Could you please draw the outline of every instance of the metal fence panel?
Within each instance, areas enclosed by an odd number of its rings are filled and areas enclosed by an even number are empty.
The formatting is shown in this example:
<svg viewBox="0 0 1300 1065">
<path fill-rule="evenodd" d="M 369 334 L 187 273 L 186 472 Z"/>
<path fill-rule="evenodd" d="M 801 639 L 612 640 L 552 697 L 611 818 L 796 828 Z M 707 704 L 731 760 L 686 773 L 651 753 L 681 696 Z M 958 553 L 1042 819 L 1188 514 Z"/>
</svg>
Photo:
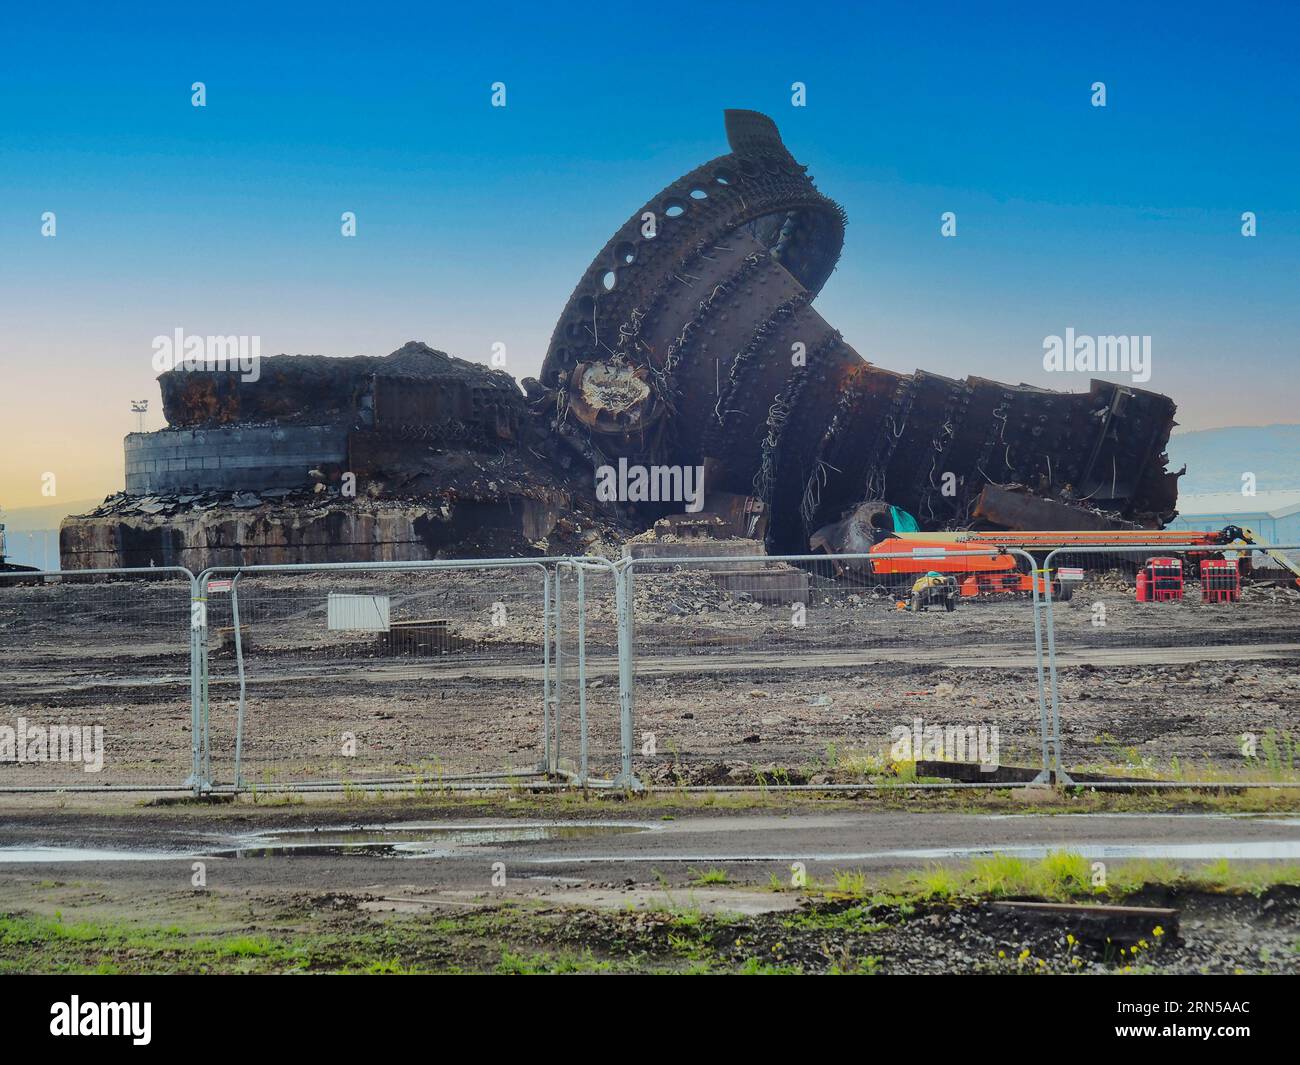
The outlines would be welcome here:
<svg viewBox="0 0 1300 1065">
<path fill-rule="evenodd" d="M 252 568 L 207 574 L 208 763 L 212 788 L 275 788 L 408 781 L 431 788 L 467 777 L 537 774 L 543 759 L 545 697 L 549 683 L 546 619 L 549 580 L 543 564 L 518 562 Z"/>
<path fill-rule="evenodd" d="M 637 559 L 628 565 L 634 648 L 635 708 L 634 769 L 641 780 L 666 785 L 903 782 L 932 770 L 927 763 L 983 763 L 977 781 L 991 781 L 994 767 L 1020 766 L 1031 780 L 1044 771 L 1044 696 L 1035 609 L 1037 595 L 1029 557 L 997 551 L 939 552 L 863 556 L 759 556 L 705 559 Z"/>
<path fill-rule="evenodd" d="M 565 561 L 557 566 L 555 661 L 556 668 L 555 699 L 556 730 L 554 771 L 579 782 L 608 783 L 619 775 L 621 762 L 618 586 L 623 578 L 615 567 L 602 559 Z"/>
<path fill-rule="evenodd" d="M 1242 545 L 1174 551 L 1158 546 L 1073 548 L 1054 551 L 1043 561 L 1056 575 L 1064 574 L 1076 590 L 1068 602 L 1052 602 L 1049 617 L 1049 661 L 1054 729 L 1061 733 L 1062 766 L 1069 776 L 1083 780 L 1092 775 L 1174 782 L 1300 782 L 1300 593 L 1291 574 L 1283 569 L 1269 574 L 1267 547 Z"/>
<path fill-rule="evenodd" d="M 1041 549 L 922 550 L 860 556 L 499 560 L 229 568 L 193 578 L 183 569 L 0 575 L 0 788 L 292 788 L 404 782 L 432 787 L 472 779 L 552 775 L 579 783 L 762 786 L 908 782 L 927 775 L 986 783 L 1095 774 L 1158 783 L 1300 784 L 1300 590 L 1289 572 L 1268 573 L 1262 544 L 1178 550 L 1181 569 L 1152 563 L 1170 550 L 1122 545 Z"/>
<path fill-rule="evenodd" d="M 192 576 L 184 569 L 161 569 L 0 574 L 0 790 L 117 788 L 177 790 L 192 784 L 194 748 L 190 632 Z"/>
</svg>

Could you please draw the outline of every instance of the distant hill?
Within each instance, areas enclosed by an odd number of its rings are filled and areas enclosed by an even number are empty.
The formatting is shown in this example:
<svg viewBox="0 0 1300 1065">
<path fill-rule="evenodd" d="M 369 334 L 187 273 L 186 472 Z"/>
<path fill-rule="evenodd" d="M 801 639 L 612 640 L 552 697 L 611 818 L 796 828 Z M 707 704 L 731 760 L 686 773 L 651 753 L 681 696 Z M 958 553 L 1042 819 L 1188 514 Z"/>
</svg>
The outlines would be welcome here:
<svg viewBox="0 0 1300 1065">
<path fill-rule="evenodd" d="M 63 518 L 71 514 L 82 514 L 95 508 L 102 500 L 87 500 L 83 499 L 24 508 L 0 508 L 0 522 L 6 526 L 7 560 L 12 563 L 42 567 L 57 568 L 59 560 L 58 530 Z"/>
<path fill-rule="evenodd" d="M 1300 489 L 1300 424 L 1279 424 L 1259 427 L 1232 427 L 1179 433 L 1170 438 L 1168 449 L 1170 470 L 1176 470 L 1185 464 L 1188 472 L 1179 482 L 1180 494 L 1193 494 L 1240 491 L 1243 472 L 1255 473 L 1257 490 Z"/>
<path fill-rule="evenodd" d="M 10 508 L 0 506 L 0 522 L 4 523 L 9 531 L 39 531 L 51 529 L 57 530 L 64 517 L 73 514 L 82 514 L 94 509 L 101 503 L 102 499 L 88 500 L 84 499 L 30 507 Z"/>
</svg>

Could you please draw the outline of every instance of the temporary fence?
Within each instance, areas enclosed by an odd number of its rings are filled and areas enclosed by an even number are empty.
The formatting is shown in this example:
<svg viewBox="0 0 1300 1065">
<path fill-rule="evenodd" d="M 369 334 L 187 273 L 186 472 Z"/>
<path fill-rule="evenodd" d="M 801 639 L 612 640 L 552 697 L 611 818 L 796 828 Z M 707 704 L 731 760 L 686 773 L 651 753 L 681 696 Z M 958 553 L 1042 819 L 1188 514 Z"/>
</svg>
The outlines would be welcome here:
<svg viewBox="0 0 1300 1065">
<path fill-rule="evenodd" d="M 1066 600 L 1046 603 L 1052 766 L 1061 779 L 1110 786 L 1133 780 L 1198 783 L 1294 783 L 1300 781 L 1300 594 L 1291 571 L 1274 563 L 1276 553 L 1296 550 L 1291 546 L 1241 544 L 1178 549 L 1158 545 L 1073 546 L 1050 551 L 1042 563 L 1073 594 Z"/>
<path fill-rule="evenodd" d="M 463 780 L 537 776 L 546 772 L 545 745 L 551 678 L 548 618 L 552 567 L 541 561 L 517 559 L 214 568 L 199 576 L 207 613 L 204 705 L 208 708 L 203 778 L 210 789 L 271 789 L 409 782 L 432 788 Z"/>
<path fill-rule="evenodd" d="M 989 782 L 992 768 L 1008 762 L 1032 768 L 1028 778 L 1047 779 L 1046 700 L 1039 601 L 1044 590 L 1025 551 L 939 549 L 875 554 L 632 559 L 627 564 L 633 650 L 637 774 L 664 785 L 761 785 L 846 783 L 874 773 L 911 781 L 932 761 L 984 765 L 971 779 Z"/>
<path fill-rule="evenodd" d="M 571 559 L 556 566 L 554 647 L 555 681 L 553 692 L 554 743 L 548 754 L 551 771 L 581 784 L 604 785 L 624 781 L 620 657 L 620 594 L 624 582 L 619 567 L 605 559 Z"/>
<path fill-rule="evenodd" d="M 199 752 L 199 706 L 190 623 L 195 578 L 185 569 L 155 568 L 0 573 L 0 790 L 172 789 L 195 786 L 194 768 Z"/>
<path fill-rule="evenodd" d="M 1030 551 L 1015 547 L 929 548 L 864 555 L 736 555 L 608 559 L 593 557 L 218 567 L 195 576 L 181 568 L 0 574 L 0 790 L 147 789 L 210 792 L 563 784 L 628 787 L 851 787 L 943 781 L 987 786 L 1051 780 L 1105 786 L 1297 783 L 1297 722 L 1300 718 L 1300 596 L 1291 577 L 1258 580 L 1271 547 L 1180 548 L 1182 572 L 1159 562 L 1169 549 L 1125 544 Z M 1239 582 L 1248 558 L 1256 579 Z"/>
</svg>

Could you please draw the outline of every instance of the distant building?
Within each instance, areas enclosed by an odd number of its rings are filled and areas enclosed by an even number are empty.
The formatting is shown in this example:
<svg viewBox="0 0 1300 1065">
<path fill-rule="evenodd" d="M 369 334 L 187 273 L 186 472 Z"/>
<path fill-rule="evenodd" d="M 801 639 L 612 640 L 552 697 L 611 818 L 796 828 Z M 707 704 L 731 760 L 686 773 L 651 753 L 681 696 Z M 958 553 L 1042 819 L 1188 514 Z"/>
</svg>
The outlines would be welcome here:
<svg viewBox="0 0 1300 1065">
<path fill-rule="evenodd" d="M 1262 491 L 1253 496 L 1244 496 L 1237 492 L 1179 495 L 1179 516 L 1167 526 L 1172 529 L 1215 531 L 1229 525 L 1250 529 L 1261 543 L 1287 545 L 1300 543 L 1300 490 L 1284 491 Z M 1290 557 L 1300 559 L 1300 551 L 1287 551 Z M 1256 566 L 1267 566 L 1263 558 L 1255 558 Z"/>
</svg>

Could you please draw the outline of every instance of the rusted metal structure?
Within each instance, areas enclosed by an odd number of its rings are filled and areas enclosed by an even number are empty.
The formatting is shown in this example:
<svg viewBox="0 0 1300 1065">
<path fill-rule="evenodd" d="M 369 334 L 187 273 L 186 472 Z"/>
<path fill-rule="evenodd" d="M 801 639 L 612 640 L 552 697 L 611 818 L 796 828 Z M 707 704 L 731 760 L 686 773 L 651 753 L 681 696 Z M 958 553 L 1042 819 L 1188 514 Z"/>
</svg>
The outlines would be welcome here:
<svg viewBox="0 0 1300 1065">
<path fill-rule="evenodd" d="M 823 194 L 785 146 L 774 123 L 761 113 L 726 111 L 726 130 L 731 152 L 690 171 L 649 200 L 614 234 L 583 275 L 554 331 L 540 381 L 556 432 L 594 466 L 621 459 L 645 465 L 704 466 L 707 509 L 733 519 L 749 535 L 763 535 L 772 551 L 802 551 L 814 539 L 827 549 L 842 548 L 889 525 L 897 507 L 931 530 L 981 524 L 1028 527 L 1068 511 L 1089 512 L 1082 524 L 1161 526 L 1175 511 L 1178 475 L 1164 469 L 1175 404 L 1163 395 L 1095 379 L 1087 393 L 1071 394 L 971 377 L 961 381 L 921 371 L 903 374 L 867 363 L 811 305 L 841 253 L 847 214 Z"/>
<path fill-rule="evenodd" d="M 639 209 L 612 237 L 582 277 L 554 331 L 539 381 L 523 381 L 525 397 L 511 376 L 413 342 L 385 357 L 267 356 L 248 375 L 226 366 L 173 368 L 159 377 L 168 429 L 126 437 L 126 488 L 91 513 L 64 521 L 60 550 L 66 566 L 201 565 L 523 554 L 585 549 L 601 535 L 616 540 L 684 507 L 670 492 L 626 499 L 601 498 L 592 471 L 606 465 L 703 469 L 703 511 L 691 529 L 758 538 L 773 552 L 860 551 L 914 519 L 923 530 L 1160 527 L 1175 511 L 1177 475 L 1167 473 L 1164 451 L 1175 409 L 1168 397 L 1099 380 L 1081 394 L 886 369 L 867 363 L 811 305 L 838 262 L 845 236 L 846 212 L 819 191 L 766 115 L 728 110 L 725 127 L 732 151 L 680 177 Z"/>
</svg>

